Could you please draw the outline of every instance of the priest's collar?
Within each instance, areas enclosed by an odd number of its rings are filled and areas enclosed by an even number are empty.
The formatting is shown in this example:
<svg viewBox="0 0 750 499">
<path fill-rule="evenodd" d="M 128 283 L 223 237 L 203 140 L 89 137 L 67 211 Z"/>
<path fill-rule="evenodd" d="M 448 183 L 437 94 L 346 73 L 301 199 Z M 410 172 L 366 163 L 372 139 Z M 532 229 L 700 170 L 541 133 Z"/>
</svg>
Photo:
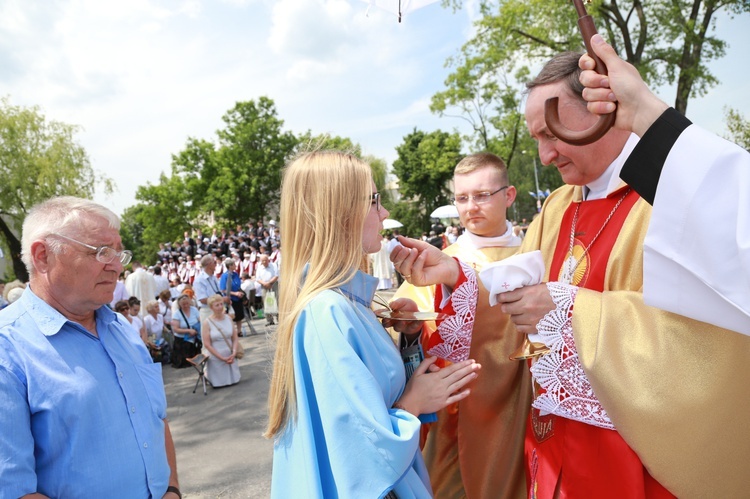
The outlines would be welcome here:
<svg viewBox="0 0 750 499">
<path fill-rule="evenodd" d="M 621 188 L 624 184 L 620 178 L 620 172 L 626 160 L 639 141 L 638 135 L 631 133 L 622 150 L 615 160 L 611 163 L 601 176 L 583 187 L 582 192 L 583 199 L 588 200 L 602 199 Z"/>
<path fill-rule="evenodd" d="M 468 229 L 458 238 L 456 242 L 459 246 L 471 249 L 479 249 L 487 247 L 513 247 L 520 246 L 521 242 L 521 238 L 515 235 L 512 224 L 506 220 L 506 231 L 503 235 L 494 237 L 484 237 L 471 233 Z"/>
</svg>

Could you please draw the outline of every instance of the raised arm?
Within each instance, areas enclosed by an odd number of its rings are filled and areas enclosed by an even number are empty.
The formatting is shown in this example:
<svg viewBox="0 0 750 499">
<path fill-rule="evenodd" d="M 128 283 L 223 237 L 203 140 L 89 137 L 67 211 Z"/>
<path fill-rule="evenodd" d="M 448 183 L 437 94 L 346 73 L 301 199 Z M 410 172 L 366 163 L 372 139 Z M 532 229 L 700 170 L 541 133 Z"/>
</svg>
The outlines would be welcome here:
<svg viewBox="0 0 750 499">
<path fill-rule="evenodd" d="M 641 138 L 648 129 L 669 106 L 658 98 L 646 85 L 635 67 L 620 58 L 610 46 L 597 33 L 591 40 L 593 49 L 606 65 L 608 70 L 607 76 L 596 73 L 594 60 L 585 53 L 578 64 L 583 71 L 580 76 L 581 83 L 585 86 L 583 97 L 588 103 L 588 111 L 597 114 L 607 114 L 614 111 L 617 103 L 617 115 L 614 127 L 634 132 Z"/>
</svg>

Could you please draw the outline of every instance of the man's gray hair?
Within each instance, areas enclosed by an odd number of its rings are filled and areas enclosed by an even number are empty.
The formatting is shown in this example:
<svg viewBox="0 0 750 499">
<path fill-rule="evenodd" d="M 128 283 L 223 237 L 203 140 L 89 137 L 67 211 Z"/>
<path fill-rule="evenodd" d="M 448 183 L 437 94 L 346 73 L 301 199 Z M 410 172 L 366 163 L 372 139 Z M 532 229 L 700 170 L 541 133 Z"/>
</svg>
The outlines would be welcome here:
<svg viewBox="0 0 750 499">
<path fill-rule="evenodd" d="M 201 258 L 200 263 L 202 268 L 209 264 L 214 263 L 215 263 L 215 260 L 213 256 L 209 254 L 208 254 L 206 255 L 205 255 Z"/>
<path fill-rule="evenodd" d="M 581 70 L 578 65 L 579 60 L 582 55 L 580 52 L 562 52 L 551 58 L 544 66 L 537 76 L 531 81 L 526 84 L 526 93 L 530 93 L 536 87 L 564 81 L 569 92 L 580 100 L 584 102 L 582 95 L 584 87 L 579 80 Z"/>
<path fill-rule="evenodd" d="M 21 257 L 30 275 L 34 274 L 31 256 L 31 246 L 34 242 L 45 239 L 52 233 L 58 233 L 72 237 L 81 237 L 76 233 L 84 227 L 84 222 L 93 218 L 100 218 L 105 220 L 110 228 L 120 231 L 120 218 L 109 209 L 90 200 L 71 196 L 62 196 L 49 199 L 33 207 L 26 217 L 22 227 L 22 250 Z M 47 242 L 52 252 L 57 254 L 61 252 L 63 243 L 55 238 Z"/>
</svg>

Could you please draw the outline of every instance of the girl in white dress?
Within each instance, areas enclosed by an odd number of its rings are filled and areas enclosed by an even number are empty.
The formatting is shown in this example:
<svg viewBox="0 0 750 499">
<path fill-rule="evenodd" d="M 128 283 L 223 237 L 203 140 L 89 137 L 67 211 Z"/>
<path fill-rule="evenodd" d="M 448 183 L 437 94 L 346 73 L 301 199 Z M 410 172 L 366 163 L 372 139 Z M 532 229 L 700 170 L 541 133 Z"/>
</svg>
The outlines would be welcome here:
<svg viewBox="0 0 750 499">
<path fill-rule="evenodd" d="M 203 344 L 210 354 L 206 369 L 206 376 L 213 387 L 229 386 L 240 381 L 240 369 L 235 357 L 239 343 L 238 335 L 233 327 L 231 319 L 225 312 L 223 300 L 220 295 L 209 296 L 207 303 L 213 313 L 204 321 L 202 329 L 203 333 Z"/>
</svg>

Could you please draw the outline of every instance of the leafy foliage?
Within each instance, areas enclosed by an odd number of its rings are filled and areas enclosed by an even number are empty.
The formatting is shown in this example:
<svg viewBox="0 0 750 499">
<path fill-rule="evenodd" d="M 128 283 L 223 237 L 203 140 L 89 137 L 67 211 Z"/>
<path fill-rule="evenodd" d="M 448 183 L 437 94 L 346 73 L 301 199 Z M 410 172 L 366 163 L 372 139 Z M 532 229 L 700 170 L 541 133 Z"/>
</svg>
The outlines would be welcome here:
<svg viewBox="0 0 750 499">
<path fill-rule="evenodd" d="M 97 183 L 103 184 L 105 192 L 111 193 L 113 189 L 112 181 L 94 170 L 83 147 L 77 143 L 74 136 L 79 131 L 79 127 L 52 120 L 47 120 L 37 106 L 27 108 L 10 104 L 8 98 L 1 98 L 0 103 L 0 200 L 0 236 L 9 250 L 13 264 L 13 271 L 16 277 L 24 281 L 28 279 L 28 273 L 20 258 L 21 248 L 19 233 L 27 213 L 35 205 L 54 196 L 71 195 L 86 198 L 92 198 Z"/>
<path fill-rule="evenodd" d="M 450 203 L 450 191 L 448 182 L 452 177 L 454 167 L 462 157 L 461 152 L 461 137 L 456 133 L 452 134 L 438 130 L 427 134 L 414 128 L 414 131 L 406 136 L 403 143 L 396 148 L 399 157 L 393 162 L 393 173 L 399 178 L 399 189 L 407 207 L 394 210 L 393 216 L 403 223 L 409 233 L 420 232 L 429 226 L 429 215 L 436 207 Z M 413 227 L 411 220 L 419 220 L 418 227 Z"/>
<path fill-rule="evenodd" d="M 213 210 L 218 218 L 233 225 L 245 223 L 252 218 L 265 218 L 270 209 L 278 205 L 282 169 L 298 144 L 296 137 L 290 132 L 282 130 L 283 121 L 278 118 L 273 100 L 262 96 L 258 101 L 238 102 L 222 119 L 227 124 L 225 128 L 217 132 L 220 142 L 218 168 L 215 177 L 201 176 L 210 181 L 207 188 L 204 209 Z"/>
<path fill-rule="evenodd" d="M 133 247 L 140 258 L 149 259 L 156 251 L 160 242 L 180 240 L 185 230 L 217 224 L 226 226 L 243 225 L 249 221 L 266 218 L 278 203 L 282 168 L 297 148 L 298 140 L 292 133 L 283 130 L 283 121 L 277 117 L 275 106 L 271 99 L 262 97 L 255 101 L 239 102 L 222 117 L 226 127 L 217 131 L 218 144 L 205 139 L 189 138 L 184 149 L 172 156 L 171 175 L 162 174 L 158 183 L 139 187 L 135 197 L 140 203 L 126 210 L 127 232 L 123 228 L 123 237 L 132 238 Z"/>
<path fill-rule="evenodd" d="M 726 120 L 726 124 L 729 134 L 726 138 L 734 142 L 749 151 L 750 151 L 750 120 L 746 119 L 739 111 L 729 108 L 725 110 Z"/>
<path fill-rule="evenodd" d="M 481 18 L 475 23 L 475 34 L 447 64 L 453 70 L 445 82 L 445 89 L 432 97 L 431 109 L 440 115 L 457 116 L 469 122 L 475 132 L 469 140 L 472 150 L 486 150 L 496 153 L 511 165 L 523 125 L 519 113 L 520 89 L 518 85 L 528 80 L 531 65 L 540 64 L 559 52 L 567 50 L 582 51 L 583 45 L 577 25 L 577 16 L 570 2 L 551 2 L 547 0 L 481 0 L 480 5 Z M 726 42 L 712 35 L 716 13 L 723 10 L 735 15 L 750 11 L 750 3 L 746 0 L 657 0 L 645 3 L 640 0 L 595 0 L 587 7 L 602 34 L 624 58 L 636 66 L 649 84 L 677 83 L 675 108 L 684 114 L 690 97 L 702 95 L 718 81 L 707 68 L 708 61 L 724 56 Z M 460 6 L 462 0 L 446 0 L 447 5 Z"/>
</svg>

